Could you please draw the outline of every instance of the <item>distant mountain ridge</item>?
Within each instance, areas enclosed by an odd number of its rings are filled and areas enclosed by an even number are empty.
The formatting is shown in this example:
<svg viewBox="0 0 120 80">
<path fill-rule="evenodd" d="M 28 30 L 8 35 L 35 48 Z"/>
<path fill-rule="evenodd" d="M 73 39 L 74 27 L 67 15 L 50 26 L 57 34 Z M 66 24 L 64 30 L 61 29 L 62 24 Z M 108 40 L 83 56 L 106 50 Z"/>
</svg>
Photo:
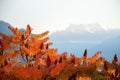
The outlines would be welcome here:
<svg viewBox="0 0 120 80">
<path fill-rule="evenodd" d="M 9 25 L 13 26 L 9 23 L 4 21 L 0 21 L 0 32 L 2 32 L 8 34 L 13 34 L 8 28 Z M 25 29 L 21 28 L 18 30 L 25 31 Z"/>
<path fill-rule="evenodd" d="M 79 56 L 83 54 L 84 51 L 87 47 L 89 54 L 89 56 L 94 54 L 96 51 L 100 50 L 104 53 L 102 55 L 106 57 L 110 60 L 114 55 L 115 53 L 118 54 L 120 60 L 120 31 L 119 29 L 109 30 L 103 30 L 105 29 L 100 26 L 102 25 L 96 24 L 82 24 L 78 25 L 74 24 L 71 24 L 69 27 L 62 31 L 57 31 L 51 34 L 50 36 L 50 40 L 54 42 L 54 43 L 53 47 L 57 47 L 59 49 L 59 53 L 63 52 L 64 51 L 68 51 L 70 53 L 72 52 Z"/>
<path fill-rule="evenodd" d="M 12 34 L 12 33 L 8 28 L 9 25 L 12 25 L 10 24 L 9 23 L 4 21 L 0 21 L 0 32 L 7 33 L 8 34 Z"/>
</svg>

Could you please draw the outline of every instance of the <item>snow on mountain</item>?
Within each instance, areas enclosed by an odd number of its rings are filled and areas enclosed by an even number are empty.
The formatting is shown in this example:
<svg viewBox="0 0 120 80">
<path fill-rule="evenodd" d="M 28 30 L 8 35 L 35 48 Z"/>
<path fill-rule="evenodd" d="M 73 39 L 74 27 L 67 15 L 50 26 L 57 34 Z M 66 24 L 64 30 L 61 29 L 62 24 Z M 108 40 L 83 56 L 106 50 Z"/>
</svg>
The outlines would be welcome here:
<svg viewBox="0 0 120 80">
<path fill-rule="evenodd" d="M 65 29 L 68 31 L 72 32 L 85 33 L 85 32 L 88 33 L 95 33 L 99 32 L 97 33 L 104 32 L 106 31 L 101 27 L 101 25 L 96 23 L 94 24 L 79 24 L 81 25 L 72 24 L 67 28 Z"/>
<path fill-rule="evenodd" d="M 119 33 L 120 32 L 116 30 L 108 31 L 104 30 L 104 28 L 100 27 L 102 26 L 96 23 L 94 24 L 79 24 L 81 25 L 72 24 L 67 28 L 65 30 L 61 31 L 57 31 L 53 33 L 50 35 L 51 39 L 52 40 L 56 42 L 96 42 L 94 43 L 98 42 L 99 43 L 105 40 L 106 39 L 110 38 L 112 36 L 118 35 Z"/>
<path fill-rule="evenodd" d="M 81 56 L 86 48 L 88 49 L 88 54 L 89 56 L 94 54 L 96 51 L 101 50 L 103 54 L 102 55 L 106 57 L 110 60 L 114 55 L 115 53 L 118 54 L 120 53 L 120 30 L 103 30 L 105 29 L 100 26 L 102 25 L 96 24 L 82 24 L 78 25 L 74 24 L 71 24 L 70 26 L 63 31 L 57 31 L 51 34 L 50 36 L 50 40 L 53 42 L 54 42 L 53 47 L 57 47 L 59 49 L 59 53 L 66 51 L 69 53 L 73 53 L 72 52 L 76 54 L 77 56 Z M 118 55 L 119 56 L 120 58 L 120 55 Z"/>
</svg>

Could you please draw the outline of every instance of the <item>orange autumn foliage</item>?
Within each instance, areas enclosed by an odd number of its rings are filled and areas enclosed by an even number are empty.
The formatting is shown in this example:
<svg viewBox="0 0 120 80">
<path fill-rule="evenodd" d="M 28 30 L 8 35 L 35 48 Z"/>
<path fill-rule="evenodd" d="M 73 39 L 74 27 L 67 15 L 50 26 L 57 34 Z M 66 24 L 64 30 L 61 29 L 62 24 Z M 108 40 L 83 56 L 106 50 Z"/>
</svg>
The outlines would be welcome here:
<svg viewBox="0 0 120 80">
<path fill-rule="evenodd" d="M 120 66 L 118 63 L 118 57 L 116 53 L 114 57 L 113 58 L 113 62 L 108 62 L 106 58 L 102 57 L 99 57 L 102 52 L 101 51 L 97 51 L 95 54 L 90 57 L 88 55 L 88 51 L 86 48 L 82 56 L 77 57 L 73 53 L 69 55 L 69 53 L 65 52 L 58 54 L 58 50 L 57 48 L 53 48 L 49 47 L 54 43 L 50 42 L 49 41 L 49 37 L 46 35 L 50 32 L 48 31 L 46 31 L 40 34 L 32 34 L 32 29 L 30 25 L 27 25 L 25 31 L 21 31 L 17 28 L 11 27 L 13 26 L 8 26 L 8 27 L 13 33 L 13 35 L 10 35 L 0 32 L 0 79 L 3 80 L 7 80 L 8 76 L 10 80 L 54 80 L 72 80 L 87 79 L 86 76 L 93 80 L 97 80 L 100 78 L 102 80 L 105 79 L 111 79 L 116 80 L 120 78 Z M 99 75 L 100 77 L 98 78 L 96 78 L 97 76 L 95 75 Z M 102 75 L 105 78 L 101 78 Z M 100 68 L 101 71 L 97 70 Z"/>
</svg>

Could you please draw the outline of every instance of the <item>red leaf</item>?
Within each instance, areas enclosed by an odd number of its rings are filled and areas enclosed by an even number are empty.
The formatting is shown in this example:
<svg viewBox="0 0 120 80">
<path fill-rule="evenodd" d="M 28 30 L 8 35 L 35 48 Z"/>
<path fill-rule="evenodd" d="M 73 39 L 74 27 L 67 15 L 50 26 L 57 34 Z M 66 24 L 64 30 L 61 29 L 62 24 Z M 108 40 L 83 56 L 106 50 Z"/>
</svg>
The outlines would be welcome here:
<svg viewBox="0 0 120 80">
<path fill-rule="evenodd" d="M 118 62 L 118 58 L 116 53 L 114 56 L 114 61 L 117 62 Z"/>
<path fill-rule="evenodd" d="M 51 64 L 51 60 L 49 56 L 47 56 L 47 65 L 46 65 L 48 68 Z"/>
<path fill-rule="evenodd" d="M 41 43 L 40 48 L 42 51 L 44 49 L 44 45 L 45 44 Z"/>
<path fill-rule="evenodd" d="M 87 57 L 87 55 L 88 53 L 86 48 L 83 55 L 86 59 Z"/>
<path fill-rule="evenodd" d="M 59 60 L 59 63 L 63 62 L 62 61 L 62 55 Z"/>
<path fill-rule="evenodd" d="M 108 64 L 106 60 L 104 63 L 104 68 L 107 72 L 108 68 Z"/>
</svg>

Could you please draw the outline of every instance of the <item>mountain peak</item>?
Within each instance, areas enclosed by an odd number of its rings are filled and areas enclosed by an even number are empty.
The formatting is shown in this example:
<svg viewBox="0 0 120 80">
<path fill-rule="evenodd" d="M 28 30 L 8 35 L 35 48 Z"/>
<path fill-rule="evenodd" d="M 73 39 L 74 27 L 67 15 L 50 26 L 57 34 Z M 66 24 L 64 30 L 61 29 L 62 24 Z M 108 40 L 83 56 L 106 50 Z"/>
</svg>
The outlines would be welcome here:
<svg viewBox="0 0 120 80">
<path fill-rule="evenodd" d="M 66 30 L 71 32 L 84 33 L 84 32 L 91 33 L 96 33 L 97 32 L 98 33 L 105 32 L 105 31 L 101 26 L 100 24 L 96 23 L 92 24 L 70 24 L 68 28 Z"/>
</svg>

